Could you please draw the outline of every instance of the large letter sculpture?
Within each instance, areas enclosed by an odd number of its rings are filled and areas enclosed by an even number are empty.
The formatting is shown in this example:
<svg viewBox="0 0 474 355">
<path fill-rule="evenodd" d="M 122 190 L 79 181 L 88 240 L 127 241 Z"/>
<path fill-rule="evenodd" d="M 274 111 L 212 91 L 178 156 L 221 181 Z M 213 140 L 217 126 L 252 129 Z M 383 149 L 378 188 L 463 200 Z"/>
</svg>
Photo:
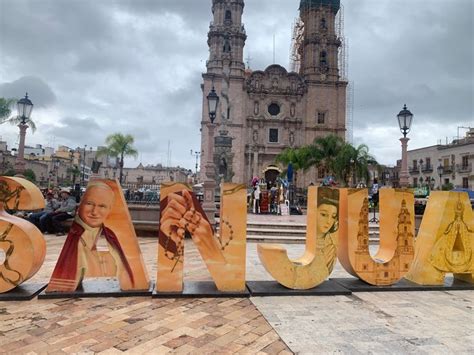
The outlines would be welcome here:
<svg viewBox="0 0 474 355">
<path fill-rule="evenodd" d="M 161 185 L 160 202 L 160 212 L 161 210 L 158 253 L 158 266 L 156 288 L 156 292 L 183 292 L 184 240 L 185 234 L 189 233 L 204 261 L 219 291 L 245 291 L 246 233 L 246 190 L 244 185 L 225 183 L 221 190 L 221 201 L 220 230 L 218 234 L 214 232 L 201 206 L 187 185 L 176 183 L 170 183 Z"/>
<path fill-rule="evenodd" d="M 411 269 L 406 278 L 411 281 L 423 285 L 444 285 L 445 273 L 453 273 L 455 278 L 474 284 L 474 257 L 473 253 L 474 241 L 474 214 L 467 193 L 457 192 L 443 192 L 437 191 L 431 193 L 418 234 L 415 252 L 415 260 Z"/>
<path fill-rule="evenodd" d="M 286 249 L 279 245 L 258 245 L 258 255 L 266 270 L 282 285 L 291 289 L 309 289 L 323 283 L 332 271 L 336 260 L 338 237 L 339 199 L 339 190 L 325 187 L 309 187 L 308 192 L 306 245 L 304 255 L 298 259 L 294 260 L 289 259 Z"/>
<path fill-rule="evenodd" d="M 413 260 L 414 252 L 414 194 L 406 190 L 398 190 L 383 188 L 380 192 L 380 247 L 373 259 L 369 251 L 368 204 L 367 189 L 341 189 L 341 220 L 340 243 L 338 257 L 340 262 L 348 273 L 372 285 L 391 285 L 399 281 L 408 271 Z"/>
<path fill-rule="evenodd" d="M 46 252 L 46 244 L 41 233 L 35 226 L 24 219 L 11 215 L 4 210 L 32 210 L 41 209 L 45 207 L 44 199 L 39 189 L 33 184 L 26 179 L 14 177 L 6 177 L 2 176 L 0 179 L 0 247 L 5 253 L 4 263 L 0 265 L 0 294 L 11 290 L 33 276 L 40 268 L 44 260 Z"/>
<path fill-rule="evenodd" d="M 126 203 L 117 180 L 93 180 L 88 185 L 56 265 L 46 292 L 74 292 L 85 277 L 117 277 L 119 281 L 121 290 L 147 290 L 149 286 L 149 280 L 142 256 Z M 100 246 L 101 240 L 104 245 Z"/>
</svg>

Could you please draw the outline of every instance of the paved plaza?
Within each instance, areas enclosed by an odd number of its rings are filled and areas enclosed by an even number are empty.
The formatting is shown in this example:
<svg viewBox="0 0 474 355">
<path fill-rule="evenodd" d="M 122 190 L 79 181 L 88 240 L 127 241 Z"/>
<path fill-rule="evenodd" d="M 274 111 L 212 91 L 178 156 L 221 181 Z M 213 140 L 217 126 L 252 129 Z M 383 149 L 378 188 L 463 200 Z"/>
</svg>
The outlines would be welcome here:
<svg viewBox="0 0 474 355">
<path fill-rule="evenodd" d="M 0 302 L 0 353 L 118 353 L 122 352 L 156 354 L 171 352 L 179 354 L 230 353 L 253 354 L 280 354 L 299 353 L 303 354 L 334 353 L 360 354 L 413 353 L 474 353 L 474 291 L 390 292 L 354 293 L 349 296 L 313 296 L 181 299 L 153 299 L 148 297 L 96 298 L 46 300 L 35 300 L 20 302 Z M 45 262 L 40 271 L 29 282 L 48 282 L 65 238 L 46 235 L 48 250 Z M 191 241 L 186 241 L 185 280 L 212 280 Z M 247 250 L 247 280 L 272 280 L 259 262 L 256 250 L 256 244 L 249 244 Z M 157 239 L 140 237 L 140 244 L 151 279 L 156 277 Z M 298 257 L 304 249 L 304 245 L 287 245 L 290 257 Z M 349 277 L 338 263 L 331 277 Z M 304 222 L 304 216 L 288 216 L 285 221 Z M 276 223 L 283 221 L 281 217 L 265 216 Z M 249 216 L 249 220 L 263 217 Z"/>
</svg>

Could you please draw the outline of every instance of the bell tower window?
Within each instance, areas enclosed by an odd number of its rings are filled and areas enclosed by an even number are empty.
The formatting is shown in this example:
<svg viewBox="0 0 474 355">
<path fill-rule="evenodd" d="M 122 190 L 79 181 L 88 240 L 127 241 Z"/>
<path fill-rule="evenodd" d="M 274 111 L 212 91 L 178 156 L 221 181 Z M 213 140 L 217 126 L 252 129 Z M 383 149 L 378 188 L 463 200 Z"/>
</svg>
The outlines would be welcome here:
<svg viewBox="0 0 474 355">
<path fill-rule="evenodd" d="M 327 66 L 327 52 L 325 51 L 321 51 L 320 54 L 320 66 Z"/>
<path fill-rule="evenodd" d="M 327 30 L 327 28 L 326 19 L 323 17 L 320 22 L 320 29 L 323 30 Z"/>
<path fill-rule="evenodd" d="M 230 53 L 231 51 L 231 47 L 229 37 L 226 35 L 224 38 L 223 52 L 226 53 Z"/>
<path fill-rule="evenodd" d="M 232 15 L 230 10 L 226 10 L 225 13 L 225 21 L 231 21 L 232 19 Z"/>
</svg>

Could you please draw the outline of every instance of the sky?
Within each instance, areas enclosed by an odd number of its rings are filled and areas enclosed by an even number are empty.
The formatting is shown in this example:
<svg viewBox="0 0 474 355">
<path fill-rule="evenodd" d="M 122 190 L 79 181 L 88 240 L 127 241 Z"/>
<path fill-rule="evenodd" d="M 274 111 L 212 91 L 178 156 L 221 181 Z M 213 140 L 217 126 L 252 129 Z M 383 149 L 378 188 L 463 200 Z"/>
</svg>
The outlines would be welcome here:
<svg viewBox="0 0 474 355">
<path fill-rule="evenodd" d="M 202 97 L 200 86 L 208 57 L 207 34 L 212 17 L 210 0 L 0 0 L 0 97 L 23 97 L 26 91 L 34 105 L 32 117 L 38 128 L 34 134 L 28 129 L 26 145 L 85 147 L 103 145 L 107 135 L 118 132 L 134 135 L 139 157 L 126 159 L 126 166 L 133 167 L 140 163 L 179 166 L 194 170 L 195 158 L 190 151 L 200 150 L 200 128 Z M 450 141 L 458 135 L 463 136 L 469 126 L 474 127 L 474 24 L 474 0 L 342 0 L 344 19 L 344 33 L 348 47 L 348 77 L 353 90 L 353 144 L 366 144 L 379 163 L 393 166 L 401 155 L 399 130 L 396 116 L 405 103 L 414 116 L 408 150 Z M 274 61 L 288 69 L 293 21 L 298 15 L 299 0 L 246 0 L 243 19 L 247 35 L 244 56 L 253 70 L 263 70 Z M 3 123 L 0 127 L 0 139 L 8 142 L 9 148 L 17 147 L 19 128 Z"/>
</svg>

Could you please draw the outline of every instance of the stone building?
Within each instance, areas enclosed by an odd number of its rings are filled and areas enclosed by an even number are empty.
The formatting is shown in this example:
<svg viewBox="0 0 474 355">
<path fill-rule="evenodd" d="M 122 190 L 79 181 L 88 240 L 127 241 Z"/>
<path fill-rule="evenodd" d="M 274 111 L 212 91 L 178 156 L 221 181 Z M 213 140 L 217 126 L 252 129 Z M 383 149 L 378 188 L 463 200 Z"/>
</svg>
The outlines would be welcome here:
<svg viewBox="0 0 474 355">
<path fill-rule="evenodd" d="M 190 170 L 179 167 L 165 167 L 160 164 L 154 165 L 144 165 L 140 163 L 136 168 L 123 168 L 123 185 L 130 184 L 142 185 L 157 186 L 164 182 L 171 181 L 186 183 L 189 183 L 189 176 L 193 174 Z M 109 167 L 101 166 L 99 172 L 99 176 L 103 178 L 119 178 L 119 171 L 118 167 Z"/>
<path fill-rule="evenodd" d="M 346 81 L 342 79 L 338 65 L 338 58 L 341 41 L 336 30 L 336 15 L 340 9 L 340 0 L 301 0 L 299 6 L 301 22 L 304 27 L 297 51 L 300 61 L 299 72 L 289 72 L 282 66 L 273 63 L 263 70 L 251 70 L 245 67 L 243 59 L 244 48 L 247 37 L 242 20 L 244 0 L 212 0 L 213 20 L 210 24 L 208 35 L 209 57 L 203 79 L 202 89 L 203 97 L 201 149 L 203 163 L 208 161 L 209 126 L 210 122 L 206 98 L 213 86 L 220 98 L 215 121 L 214 152 L 212 159 L 216 168 L 215 175 L 224 180 L 239 183 L 249 183 L 253 176 L 269 178 L 276 176 L 279 170 L 273 167 L 276 156 L 288 147 L 298 147 L 312 143 L 315 138 L 334 133 L 344 138 L 346 129 Z M 317 177 L 314 169 L 298 179 L 300 187 L 306 186 Z M 204 181 L 206 171 L 202 168 L 201 177 Z"/>
<path fill-rule="evenodd" d="M 410 177 L 410 185 L 415 187 L 429 184 L 432 188 L 438 188 L 443 185 L 451 184 L 455 187 L 462 188 L 474 189 L 474 175 L 473 171 L 474 155 L 474 127 L 467 132 L 465 137 L 454 140 L 451 144 L 430 146 L 408 151 L 408 165 Z"/>
</svg>

